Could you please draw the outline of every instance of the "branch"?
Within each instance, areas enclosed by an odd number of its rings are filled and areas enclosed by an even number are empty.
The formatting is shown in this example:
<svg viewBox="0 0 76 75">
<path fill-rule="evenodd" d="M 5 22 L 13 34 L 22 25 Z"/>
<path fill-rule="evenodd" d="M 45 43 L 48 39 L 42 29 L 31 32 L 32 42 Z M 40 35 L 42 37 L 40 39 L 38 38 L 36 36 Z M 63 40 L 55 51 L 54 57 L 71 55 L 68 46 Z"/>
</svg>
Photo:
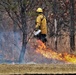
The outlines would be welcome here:
<svg viewBox="0 0 76 75">
<path fill-rule="evenodd" d="M 19 18 L 19 17 L 16 12 L 12 12 L 14 13 L 16 17 L 19 22 L 20 24 L 21 22 Z"/>
<path fill-rule="evenodd" d="M 23 30 L 18 22 L 15 20 L 14 19 L 11 15 L 9 11 L 6 7 L 6 6 L 1 3 L 0 4 L 0 5 L 4 7 L 9 16 L 13 21 L 14 23 L 15 21 L 22 32 L 23 32 Z M 19 22 L 21 23 L 20 20 Z M 16 14 L 16 16 L 17 16 L 17 15 Z M 18 19 L 18 18 L 17 17 L 17 19 Z"/>
<path fill-rule="evenodd" d="M 5 8 L 6 11 L 10 17 L 13 21 L 14 22 L 16 22 L 22 32 L 23 32 L 23 30 L 18 22 L 15 20 L 14 19 L 11 15 L 7 8 Z"/>
</svg>

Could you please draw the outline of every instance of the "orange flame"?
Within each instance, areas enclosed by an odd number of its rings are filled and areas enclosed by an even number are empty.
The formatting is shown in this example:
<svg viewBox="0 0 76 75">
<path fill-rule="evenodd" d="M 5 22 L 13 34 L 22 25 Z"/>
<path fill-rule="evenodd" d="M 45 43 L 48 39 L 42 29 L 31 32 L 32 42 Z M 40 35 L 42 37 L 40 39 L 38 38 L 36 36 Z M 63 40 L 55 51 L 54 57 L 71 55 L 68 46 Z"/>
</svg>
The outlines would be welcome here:
<svg viewBox="0 0 76 75">
<path fill-rule="evenodd" d="M 67 62 L 67 63 L 71 63 L 76 64 L 76 56 L 74 55 L 73 55 L 66 53 L 57 53 L 50 49 L 46 47 L 44 43 L 42 41 L 38 40 L 37 42 L 38 44 L 38 48 L 37 46 L 36 52 L 41 54 L 45 57 L 50 59 L 52 59 L 50 58 L 55 59 Z"/>
</svg>

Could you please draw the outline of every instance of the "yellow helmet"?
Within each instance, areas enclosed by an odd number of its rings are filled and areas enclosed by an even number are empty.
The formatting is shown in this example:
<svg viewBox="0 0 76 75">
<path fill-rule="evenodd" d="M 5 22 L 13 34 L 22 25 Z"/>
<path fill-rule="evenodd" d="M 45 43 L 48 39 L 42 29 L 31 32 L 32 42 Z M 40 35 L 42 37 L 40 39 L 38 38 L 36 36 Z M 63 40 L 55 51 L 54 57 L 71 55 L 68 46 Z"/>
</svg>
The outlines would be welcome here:
<svg viewBox="0 0 76 75">
<path fill-rule="evenodd" d="M 43 12 L 42 8 L 39 8 L 35 11 L 38 12 Z"/>
</svg>

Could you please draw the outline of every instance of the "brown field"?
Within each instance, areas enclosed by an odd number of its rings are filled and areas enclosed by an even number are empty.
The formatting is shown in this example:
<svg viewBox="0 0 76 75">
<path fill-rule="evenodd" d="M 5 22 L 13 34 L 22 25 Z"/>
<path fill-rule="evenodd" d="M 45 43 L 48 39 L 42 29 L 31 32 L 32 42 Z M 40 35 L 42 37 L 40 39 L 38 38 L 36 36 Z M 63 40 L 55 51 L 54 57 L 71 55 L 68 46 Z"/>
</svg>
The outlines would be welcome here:
<svg viewBox="0 0 76 75">
<path fill-rule="evenodd" d="M 22 74 L 20 75 L 27 74 L 72 74 L 76 73 L 76 65 L 74 64 L 13 64 L 15 65 L 11 64 L 0 64 L 0 75 L 5 75 L 6 74 L 10 75 L 11 74 Z"/>
</svg>

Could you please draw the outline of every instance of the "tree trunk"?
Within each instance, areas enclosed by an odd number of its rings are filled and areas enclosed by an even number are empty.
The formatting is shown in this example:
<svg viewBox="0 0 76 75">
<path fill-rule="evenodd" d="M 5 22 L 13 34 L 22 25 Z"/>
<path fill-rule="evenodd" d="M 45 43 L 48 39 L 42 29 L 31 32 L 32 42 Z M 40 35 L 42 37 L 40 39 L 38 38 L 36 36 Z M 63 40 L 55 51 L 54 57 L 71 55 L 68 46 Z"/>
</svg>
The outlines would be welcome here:
<svg viewBox="0 0 76 75">
<path fill-rule="evenodd" d="M 75 28 L 74 24 L 75 26 L 74 21 L 74 0 L 70 0 L 70 12 L 71 18 L 70 31 L 70 50 L 75 50 L 75 33 L 74 35 L 75 31 L 74 26 Z"/>
<path fill-rule="evenodd" d="M 26 11 L 25 13 L 26 7 L 24 3 L 23 4 L 24 0 L 20 0 L 20 4 L 21 10 L 20 14 L 21 16 L 21 21 L 22 25 L 23 35 L 22 45 L 22 49 L 20 53 L 19 61 L 21 64 L 24 60 L 24 57 L 26 49 L 27 39 L 27 31 L 26 18 Z"/>
<path fill-rule="evenodd" d="M 56 16 L 57 12 L 57 5 L 56 0 L 54 0 L 53 3 L 53 7 L 54 19 L 54 23 L 55 33 L 54 31 L 55 35 L 55 40 L 54 38 L 55 44 L 55 48 L 57 51 L 57 20 Z"/>
</svg>

